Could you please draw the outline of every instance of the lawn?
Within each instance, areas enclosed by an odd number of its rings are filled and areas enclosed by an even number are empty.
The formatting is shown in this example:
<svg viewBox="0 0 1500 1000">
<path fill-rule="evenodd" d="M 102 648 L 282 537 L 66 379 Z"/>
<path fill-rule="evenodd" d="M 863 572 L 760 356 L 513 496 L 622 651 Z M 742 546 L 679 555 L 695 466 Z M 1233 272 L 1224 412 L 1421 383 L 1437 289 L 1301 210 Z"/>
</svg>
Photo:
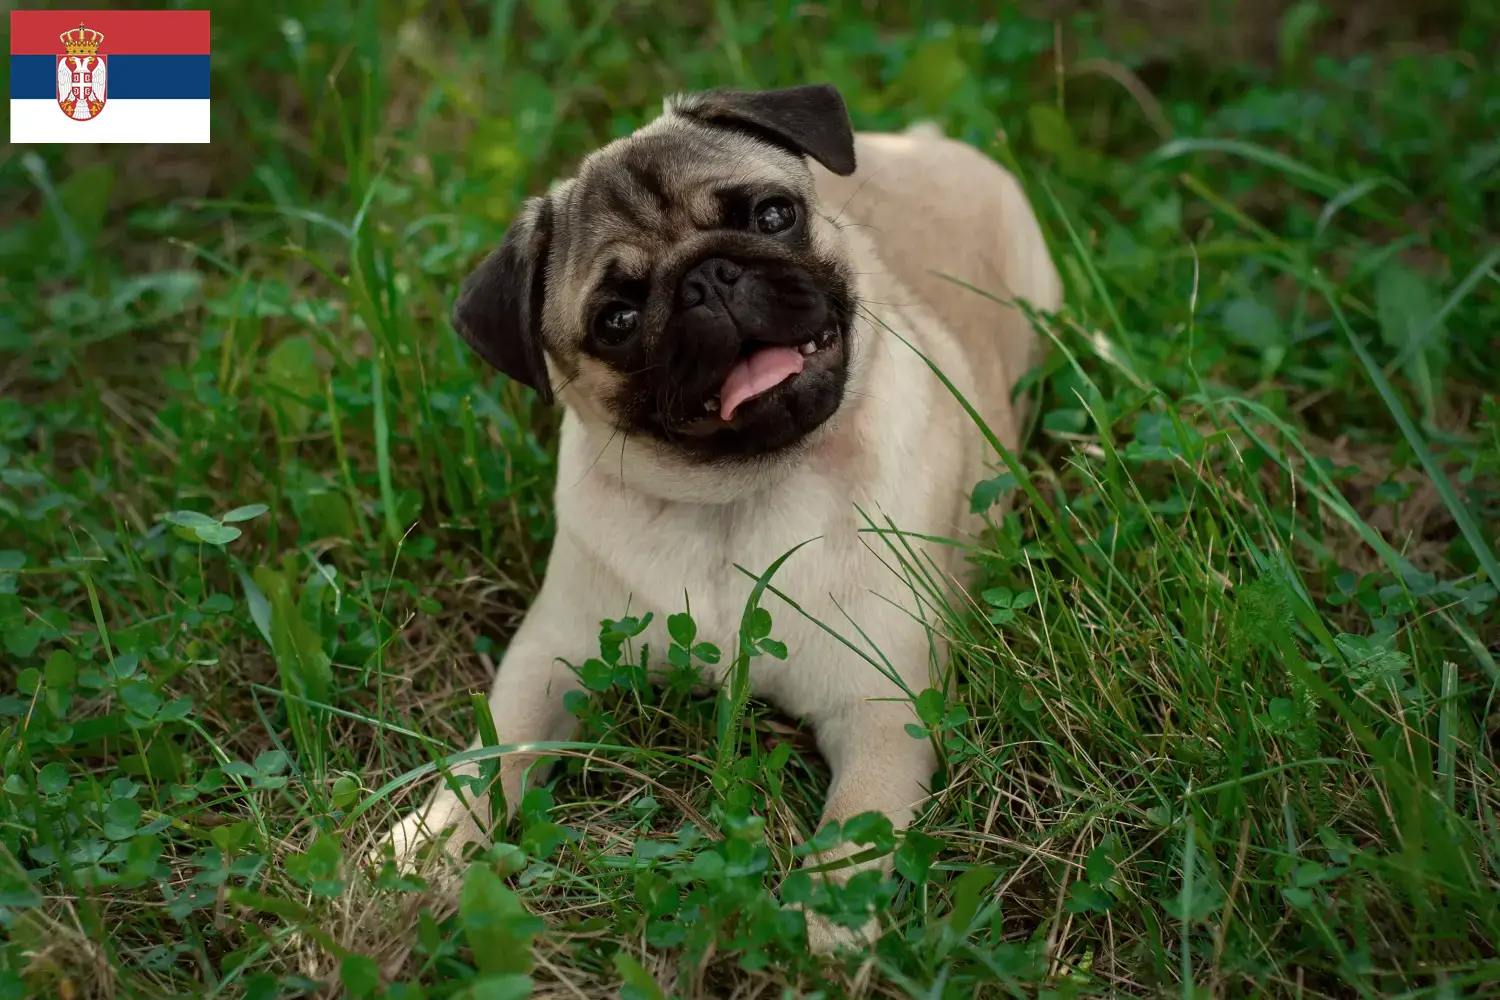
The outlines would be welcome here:
<svg viewBox="0 0 1500 1000">
<path fill-rule="evenodd" d="M 1486 0 L 1452 0 L 1419 19 L 1378 3 L 1186 4 L 1141 23 L 1116 14 L 867 3 L 268 2 L 213 5 L 214 141 L 209 147 L 7 148 L 0 176 L 0 997 L 518 997 L 1500 996 L 1500 174 L 1500 11 Z M 688 607 L 620 608 L 583 673 L 578 735 L 454 891 L 360 864 L 378 835 L 479 732 L 491 672 L 544 570 L 552 527 L 554 413 L 479 363 L 445 319 L 459 279 L 499 240 L 515 207 L 592 148 L 648 120 L 673 90 L 834 81 L 861 129 L 891 129 L 928 117 L 1019 172 L 1036 202 L 1067 289 L 1064 311 L 1036 319 L 1052 350 L 1025 382 L 1040 401 L 1010 473 L 973 489 L 992 526 L 972 549 L 980 583 L 943 624 L 955 647 L 956 696 L 923 691 L 911 735 L 943 749 L 931 805 L 909 835 L 867 824 L 844 832 L 896 857 L 896 876 L 829 895 L 795 873 L 828 779 L 807 731 L 757 702 L 742 716 L 690 691 L 696 647 Z M 839 915 L 876 903 L 885 933 L 871 954 L 812 959 L 793 901 Z M 643 614 L 674 615 L 672 650 L 644 650 L 630 640 Z M 673 665 L 673 685 L 643 687 L 644 663 Z M 796 612 L 768 596 L 771 621 Z"/>
</svg>

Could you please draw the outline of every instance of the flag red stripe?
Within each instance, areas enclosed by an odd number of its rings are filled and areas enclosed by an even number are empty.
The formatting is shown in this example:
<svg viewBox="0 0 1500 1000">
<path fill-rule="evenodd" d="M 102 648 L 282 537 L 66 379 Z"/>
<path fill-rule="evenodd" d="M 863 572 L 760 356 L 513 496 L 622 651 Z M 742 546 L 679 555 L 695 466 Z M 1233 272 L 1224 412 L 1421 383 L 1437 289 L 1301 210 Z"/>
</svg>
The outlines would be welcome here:
<svg viewBox="0 0 1500 1000">
<path fill-rule="evenodd" d="M 15 55 L 65 54 L 60 34 L 78 28 L 81 21 L 87 29 L 100 31 L 104 36 L 99 52 L 103 54 L 168 55 L 210 55 L 210 14 L 208 10 L 164 11 L 160 10 L 60 11 L 11 10 L 10 15 L 10 54 Z"/>
</svg>

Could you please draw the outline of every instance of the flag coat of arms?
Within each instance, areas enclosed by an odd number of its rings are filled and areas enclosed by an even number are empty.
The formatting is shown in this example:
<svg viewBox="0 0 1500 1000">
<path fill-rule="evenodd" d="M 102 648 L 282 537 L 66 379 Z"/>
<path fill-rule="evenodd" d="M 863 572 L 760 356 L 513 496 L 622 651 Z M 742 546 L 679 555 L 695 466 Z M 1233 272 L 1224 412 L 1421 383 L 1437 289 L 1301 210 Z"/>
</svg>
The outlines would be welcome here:
<svg viewBox="0 0 1500 1000">
<path fill-rule="evenodd" d="M 206 143 L 210 141 L 210 16 L 207 10 L 167 11 L 10 11 L 11 63 L 11 143 Z"/>
</svg>

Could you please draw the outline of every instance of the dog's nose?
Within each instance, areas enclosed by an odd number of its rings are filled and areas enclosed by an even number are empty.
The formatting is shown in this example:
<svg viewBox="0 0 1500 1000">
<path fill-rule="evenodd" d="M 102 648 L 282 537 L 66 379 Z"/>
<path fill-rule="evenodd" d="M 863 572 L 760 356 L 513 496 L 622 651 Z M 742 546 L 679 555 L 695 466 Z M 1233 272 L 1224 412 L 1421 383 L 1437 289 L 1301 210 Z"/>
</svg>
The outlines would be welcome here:
<svg viewBox="0 0 1500 1000">
<path fill-rule="evenodd" d="M 682 280 L 679 291 L 682 306 L 688 308 L 707 302 L 714 291 L 722 298 L 726 298 L 730 290 L 743 273 L 742 267 L 731 260 L 720 258 L 710 258 L 701 262 L 689 271 Z"/>
</svg>

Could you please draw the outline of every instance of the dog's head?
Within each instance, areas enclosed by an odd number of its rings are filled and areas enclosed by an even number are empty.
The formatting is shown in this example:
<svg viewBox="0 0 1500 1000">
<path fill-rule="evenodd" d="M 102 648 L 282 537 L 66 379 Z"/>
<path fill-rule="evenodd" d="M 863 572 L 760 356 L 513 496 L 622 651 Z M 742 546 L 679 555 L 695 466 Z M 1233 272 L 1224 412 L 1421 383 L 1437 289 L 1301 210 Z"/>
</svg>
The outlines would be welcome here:
<svg viewBox="0 0 1500 1000">
<path fill-rule="evenodd" d="M 696 464 L 771 455 L 792 448 L 837 412 L 844 399 L 851 353 L 853 273 L 836 225 L 820 214 L 807 157 L 844 176 L 854 171 L 854 141 L 844 101 L 830 85 L 812 85 L 765 92 L 712 91 L 671 99 L 662 117 L 587 157 L 575 178 L 526 203 L 501 244 L 468 279 L 453 311 L 454 326 L 486 361 L 551 401 L 557 392 L 585 420 L 601 421 Z"/>
</svg>

